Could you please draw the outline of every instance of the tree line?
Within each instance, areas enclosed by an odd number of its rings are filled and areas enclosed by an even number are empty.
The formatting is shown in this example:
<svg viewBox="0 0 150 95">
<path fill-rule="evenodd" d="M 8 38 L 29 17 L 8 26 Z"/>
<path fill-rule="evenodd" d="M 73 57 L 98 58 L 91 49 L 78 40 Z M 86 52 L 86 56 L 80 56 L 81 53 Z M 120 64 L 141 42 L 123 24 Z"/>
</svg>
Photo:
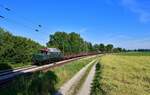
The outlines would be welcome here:
<svg viewBox="0 0 150 95">
<path fill-rule="evenodd" d="M 0 63 L 12 63 L 10 64 L 17 63 L 25 63 L 29 62 L 31 63 L 32 56 L 33 54 L 38 52 L 40 48 L 46 47 L 30 39 L 23 37 L 19 36 L 15 36 L 13 35 L 9 32 L 1 28 L 0 29 Z M 65 54 L 76 54 L 82 52 L 90 52 L 95 51 L 104 53 L 109 52 L 120 52 L 124 50 L 121 48 L 113 48 L 115 47 L 111 44 L 106 45 L 102 44 L 94 44 L 94 45 L 90 42 L 85 41 L 80 35 L 74 32 L 69 33 L 63 32 L 55 32 L 55 33 L 49 36 L 49 40 L 47 43 L 47 47 L 53 47 L 58 48 Z"/>
<path fill-rule="evenodd" d="M 126 50 L 129 52 L 150 52 L 150 49 L 135 49 L 133 50 Z"/>
<path fill-rule="evenodd" d="M 12 63 L 10 64 L 17 63 L 22 63 L 31 62 L 32 54 L 37 52 L 38 50 L 39 49 L 43 47 L 38 43 L 30 39 L 24 38 L 26 37 L 15 36 L 10 33 L 9 32 L 4 30 L 5 29 L 0 28 L 0 63 Z"/>
<path fill-rule="evenodd" d="M 73 54 L 83 52 L 92 52 L 94 51 L 104 53 L 121 52 L 126 50 L 121 48 L 117 47 L 119 48 L 113 48 L 115 47 L 111 44 L 105 45 L 101 43 L 102 44 L 94 44 L 94 45 L 90 42 L 85 41 L 80 35 L 74 32 L 69 33 L 63 32 L 57 31 L 59 32 L 56 32 L 53 34 L 49 36 L 49 40 L 47 44 L 48 47 L 54 47 L 58 48 L 65 54 Z"/>
</svg>

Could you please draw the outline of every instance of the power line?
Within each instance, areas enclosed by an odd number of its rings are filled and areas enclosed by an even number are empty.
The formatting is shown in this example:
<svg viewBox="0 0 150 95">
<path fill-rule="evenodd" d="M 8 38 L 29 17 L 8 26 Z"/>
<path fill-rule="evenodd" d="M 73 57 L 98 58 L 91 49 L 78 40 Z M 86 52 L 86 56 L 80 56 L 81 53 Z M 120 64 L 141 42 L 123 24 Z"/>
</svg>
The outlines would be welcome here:
<svg viewBox="0 0 150 95">
<path fill-rule="evenodd" d="M 3 6 L 5 5 L 0 4 L 0 7 L 6 10 L 7 11 L 11 11 L 11 9 L 7 7 Z"/>
<path fill-rule="evenodd" d="M 6 11 L 11 12 L 15 12 L 13 11 L 9 8 L 4 6 L 5 5 L 0 4 L 0 7 Z M 24 17 L 19 15 L 19 19 L 20 18 L 26 21 L 27 21 L 31 24 L 33 25 L 33 23 L 32 23 L 30 19 L 30 21 Z M 40 24 L 35 25 L 39 28 L 37 29 L 38 28 L 33 29 L 37 32 L 39 32 L 39 29 L 42 28 L 42 25 Z M 5 17 L 0 15 L 0 18 L 3 18 L 4 20 Z M 20 23 L 24 26 L 28 26 L 29 28 L 29 26 L 22 23 Z M 8 18 L 7 17 L 7 19 L 8 19 Z M 13 22 L 14 22 L 14 21 L 13 20 Z"/>
<path fill-rule="evenodd" d="M 23 23 L 15 21 L 15 20 L 5 17 L 1 15 L 0 14 L 0 18 L 4 19 L 5 21 L 10 22 L 14 24 L 20 25 L 25 28 L 31 29 L 32 30 L 36 30 L 34 31 L 39 32 L 39 30 L 29 26 Z"/>
<path fill-rule="evenodd" d="M 5 17 L 1 15 L 0 14 L 0 18 L 4 19 Z"/>
</svg>

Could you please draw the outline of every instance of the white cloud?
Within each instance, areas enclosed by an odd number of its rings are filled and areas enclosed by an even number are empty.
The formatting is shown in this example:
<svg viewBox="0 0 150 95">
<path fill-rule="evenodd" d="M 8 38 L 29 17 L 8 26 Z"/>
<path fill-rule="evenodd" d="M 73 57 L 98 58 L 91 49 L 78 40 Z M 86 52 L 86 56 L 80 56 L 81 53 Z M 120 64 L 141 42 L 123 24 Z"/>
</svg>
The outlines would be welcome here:
<svg viewBox="0 0 150 95">
<path fill-rule="evenodd" d="M 142 1 L 140 3 L 139 0 L 121 0 L 122 5 L 126 8 L 130 10 L 132 12 L 138 15 L 139 16 L 139 20 L 142 22 L 149 22 L 150 20 L 150 6 L 149 8 L 150 1 L 146 0 L 144 1 L 140 0 Z"/>
</svg>

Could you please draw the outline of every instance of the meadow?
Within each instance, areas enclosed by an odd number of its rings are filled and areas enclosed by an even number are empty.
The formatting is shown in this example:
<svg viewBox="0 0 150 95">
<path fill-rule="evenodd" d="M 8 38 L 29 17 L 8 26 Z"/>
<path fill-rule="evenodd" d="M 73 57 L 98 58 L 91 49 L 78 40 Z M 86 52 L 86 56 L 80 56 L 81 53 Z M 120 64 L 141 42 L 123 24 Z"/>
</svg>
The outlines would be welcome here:
<svg viewBox="0 0 150 95">
<path fill-rule="evenodd" d="M 131 56 L 150 56 L 150 52 L 123 52 L 121 53 L 117 53 L 114 55 L 118 55 Z"/>
<path fill-rule="evenodd" d="M 100 62 L 102 66 L 101 71 L 101 80 L 99 80 L 101 84 L 101 88 L 102 88 L 106 95 L 150 95 L 150 56 L 148 56 L 149 53 L 143 53 L 139 52 L 141 53 L 126 53 L 118 54 L 106 55 L 100 58 Z"/>
</svg>

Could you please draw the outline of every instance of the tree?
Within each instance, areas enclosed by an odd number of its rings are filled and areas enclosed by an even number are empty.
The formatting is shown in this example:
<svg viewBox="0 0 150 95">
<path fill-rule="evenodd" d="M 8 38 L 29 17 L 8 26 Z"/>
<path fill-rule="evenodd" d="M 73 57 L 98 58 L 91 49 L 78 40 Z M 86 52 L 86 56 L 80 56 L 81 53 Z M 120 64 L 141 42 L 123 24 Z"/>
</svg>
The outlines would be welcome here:
<svg viewBox="0 0 150 95">
<path fill-rule="evenodd" d="M 85 43 L 83 39 L 83 38 L 80 37 L 80 35 L 74 32 L 68 34 L 70 38 L 70 43 L 73 53 L 77 53 L 81 52 L 85 50 Z"/>
<path fill-rule="evenodd" d="M 115 48 L 114 47 L 113 52 L 115 52 L 116 53 L 124 51 L 123 50 L 123 49 L 119 47 Z"/>
<path fill-rule="evenodd" d="M 0 29 L 0 45 L 1 43 L 0 48 L 0 63 L 24 63 L 31 62 L 32 54 L 38 51 L 38 49 L 42 48 L 44 46 L 42 46 L 38 43 L 29 39 L 23 37 L 17 36 L 15 36 L 10 33 L 6 31 L 1 28 Z"/>
<path fill-rule="evenodd" d="M 95 51 L 94 50 L 92 44 L 93 43 L 87 42 L 87 47 L 89 52 Z"/>
<path fill-rule="evenodd" d="M 99 45 L 98 44 L 95 44 L 93 45 L 94 51 L 99 51 Z"/>
<path fill-rule="evenodd" d="M 90 50 L 91 50 L 92 46 L 92 44 L 88 42 L 84 41 L 84 39 L 78 34 L 74 32 L 69 33 L 61 32 L 56 32 L 52 35 L 50 35 L 50 38 L 47 44 L 48 47 L 54 47 L 58 48 L 62 51 L 63 51 L 64 54 L 76 54 L 82 52 L 86 52 Z"/>
<path fill-rule="evenodd" d="M 112 52 L 113 50 L 113 45 L 112 44 L 108 44 L 106 47 L 106 52 Z"/>
<path fill-rule="evenodd" d="M 99 44 L 99 49 L 103 54 L 105 51 L 105 45 L 103 44 Z"/>
</svg>

